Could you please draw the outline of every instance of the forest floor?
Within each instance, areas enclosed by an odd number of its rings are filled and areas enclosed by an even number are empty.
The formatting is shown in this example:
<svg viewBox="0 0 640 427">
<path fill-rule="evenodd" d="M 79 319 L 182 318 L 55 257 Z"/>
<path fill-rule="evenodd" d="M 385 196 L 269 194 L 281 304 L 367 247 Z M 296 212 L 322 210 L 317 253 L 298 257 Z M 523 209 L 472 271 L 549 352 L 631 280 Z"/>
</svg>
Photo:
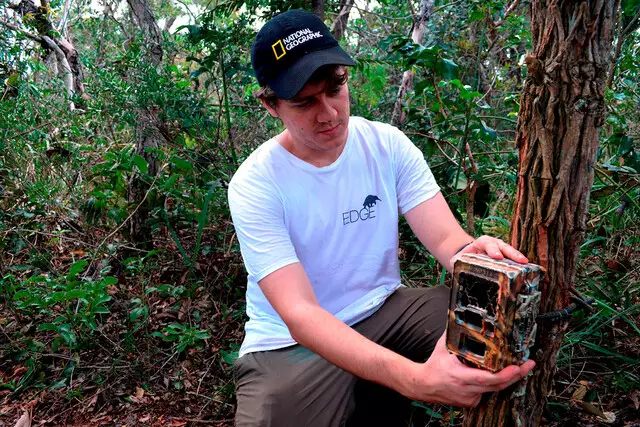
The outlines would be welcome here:
<svg viewBox="0 0 640 427">
<path fill-rule="evenodd" d="M 123 248 L 123 254 L 104 258 L 85 272 L 89 276 L 108 266 L 109 275 L 119 278 L 107 291 L 112 298 L 109 312 L 83 348 L 72 351 L 64 348 L 51 349 L 52 332 L 36 330 L 38 315 L 27 317 L 7 303 L 0 315 L 2 358 L 0 362 L 0 427 L 37 425 L 58 426 L 232 426 L 235 404 L 232 366 L 243 332 L 246 276 L 230 222 L 224 221 L 204 234 L 203 249 L 192 272 L 184 266 L 173 240 L 162 229 L 155 239 L 155 253 L 132 269 L 131 259 L 140 260 Z M 543 425 L 563 426 L 582 425 L 640 426 L 640 384 L 632 385 L 625 394 L 612 384 L 623 380 L 618 376 L 612 377 L 601 362 L 593 359 L 579 343 L 582 337 L 568 334 L 570 361 L 559 365 L 556 386 Z M 636 245 L 618 250 L 616 261 L 594 255 L 582 261 L 578 278 L 602 275 L 631 284 L 640 282 L 640 248 Z M 104 238 L 105 232 L 83 233 L 79 230 L 56 240 L 43 234 L 34 244 L 57 254 L 49 268 L 63 272 L 80 257 L 90 258 L 89 251 Z M 640 355 L 640 335 L 633 330 L 640 323 L 639 312 L 634 311 L 635 326 L 619 320 L 605 326 L 607 333 L 601 335 L 600 347 L 614 346 L 617 354 L 632 360 Z M 177 351 L 176 342 L 159 340 L 152 334 L 175 322 L 190 324 L 197 321 L 197 329 L 209 331 L 210 337 L 199 341 L 186 332 L 176 339 L 188 340 L 184 351 Z M 460 425 L 462 413 L 455 410 L 453 423 L 448 407 L 433 406 L 428 409 L 415 407 L 414 426 Z M 131 301 L 139 297 L 149 310 L 141 323 L 131 322 Z M 28 339 L 45 343 L 46 350 L 29 348 Z M 158 288 L 167 283 L 176 285 L 162 292 L 146 292 L 150 287 Z M 10 265 L 33 265 L 28 260 L 13 258 Z M 195 245 L 186 234 L 179 236 L 186 248 Z M 630 363 L 631 379 L 638 377 L 638 366 Z M 31 275 L 33 270 L 13 269 L 15 275 Z M 640 304 L 636 292 L 633 305 Z"/>
</svg>

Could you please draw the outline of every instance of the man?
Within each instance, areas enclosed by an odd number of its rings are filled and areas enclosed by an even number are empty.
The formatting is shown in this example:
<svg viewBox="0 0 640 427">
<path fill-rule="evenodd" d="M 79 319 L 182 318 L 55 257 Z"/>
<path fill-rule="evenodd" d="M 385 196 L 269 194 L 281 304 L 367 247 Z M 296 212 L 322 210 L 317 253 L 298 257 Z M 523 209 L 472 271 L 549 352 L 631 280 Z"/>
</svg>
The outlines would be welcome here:
<svg viewBox="0 0 640 427">
<path fill-rule="evenodd" d="M 268 112 L 282 121 L 286 130 L 259 147 L 240 167 L 228 187 L 230 207 L 248 274 L 246 335 L 235 368 L 238 404 L 236 426 L 405 426 L 410 399 L 461 406 L 477 406 L 482 393 L 503 389 L 527 375 L 534 367 L 532 360 L 494 374 L 465 366 L 445 349 L 444 336 L 449 290 L 444 287 L 408 289 L 401 286 L 398 257 L 398 216 L 401 212 L 422 243 L 449 271 L 456 256 L 466 252 L 485 253 L 499 259 L 505 256 L 520 262 L 528 262 L 522 254 L 500 240 L 485 236 L 474 240 L 460 228 L 448 207 L 420 151 L 395 127 L 349 116 L 348 66 L 355 65 L 318 17 L 305 11 L 289 11 L 274 18 L 261 29 L 252 48 L 252 65 L 262 89 L 258 95 Z"/>
</svg>

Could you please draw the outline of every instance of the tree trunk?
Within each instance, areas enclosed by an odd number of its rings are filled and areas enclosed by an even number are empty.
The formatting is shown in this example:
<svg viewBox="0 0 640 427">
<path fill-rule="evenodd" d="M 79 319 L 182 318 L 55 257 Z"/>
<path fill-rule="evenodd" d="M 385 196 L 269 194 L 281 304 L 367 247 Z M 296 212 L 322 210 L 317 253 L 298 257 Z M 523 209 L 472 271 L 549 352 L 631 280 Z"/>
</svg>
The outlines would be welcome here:
<svg viewBox="0 0 640 427">
<path fill-rule="evenodd" d="M 311 3 L 311 11 L 315 14 L 316 14 L 323 22 L 325 18 L 324 9 L 324 0 L 312 0 Z"/>
<path fill-rule="evenodd" d="M 528 76 L 523 90 L 517 132 L 520 161 L 511 243 L 528 257 L 530 261 L 542 265 L 548 271 L 542 286 L 541 314 L 568 306 L 568 294 L 575 272 L 580 246 L 584 239 L 590 192 L 593 180 L 599 127 L 603 124 L 605 115 L 604 91 L 613 38 L 617 0 L 582 1 L 533 0 L 531 4 L 533 55 L 527 56 Z M 551 389 L 558 352 L 567 326 L 566 322 L 557 324 L 538 322 L 537 341 L 531 357 L 538 363 L 532 377 L 507 391 L 485 395 L 480 406 L 465 413 L 464 425 L 469 426 L 536 426 L 540 424 L 543 409 Z"/>
<path fill-rule="evenodd" d="M 341 5 L 340 10 L 334 21 L 332 26 L 331 31 L 336 40 L 340 40 L 343 36 L 345 32 L 347 25 L 350 12 L 354 4 L 354 0 L 344 0 L 339 4 Z"/>
<path fill-rule="evenodd" d="M 69 39 L 57 36 L 58 33 L 53 26 L 49 19 L 50 11 L 47 1 L 41 1 L 41 6 L 37 6 L 32 0 L 22 0 L 17 6 L 8 6 L 18 11 L 23 20 L 27 19 L 29 23 L 34 24 L 39 36 L 37 39 L 46 51 L 55 58 L 55 65 L 59 73 L 65 84 L 66 91 L 68 96 L 77 95 L 79 99 L 87 100 L 83 82 L 84 78 L 83 69 L 77 50 L 73 44 Z M 72 111 L 77 107 L 71 99 L 69 102 L 69 107 Z"/>
<path fill-rule="evenodd" d="M 404 72 L 401 84 L 398 91 L 397 97 L 392 114 L 391 123 L 395 126 L 400 126 L 406 120 L 406 114 L 403 108 L 404 100 L 408 92 L 413 89 L 413 81 L 414 73 L 411 69 Z M 420 44 L 423 39 L 427 21 L 434 9 L 434 0 L 421 0 L 418 16 L 416 18 L 413 25 L 412 36 L 411 36 L 414 43 Z"/>
<path fill-rule="evenodd" d="M 148 174 L 152 177 L 156 176 L 158 169 L 156 156 L 147 149 L 156 149 L 165 145 L 165 138 L 161 131 L 163 125 L 158 115 L 160 111 L 152 105 L 139 108 L 138 115 L 138 121 L 136 129 L 136 145 L 135 152 L 146 160 L 148 167 Z M 128 200 L 137 209 L 131 218 L 129 228 L 131 241 L 138 247 L 149 249 L 153 246 L 150 230 L 147 224 L 152 206 L 148 200 L 145 201 L 145 193 L 151 190 L 149 183 L 142 180 L 138 174 L 134 173 L 129 184 Z M 155 67 L 159 65 L 163 56 L 163 51 L 161 43 L 161 33 L 147 0 L 127 0 L 130 7 L 132 18 L 142 31 L 148 48 L 147 57 L 150 64 Z"/>
<path fill-rule="evenodd" d="M 147 0 L 127 0 L 131 11 L 134 22 L 143 31 L 146 41 L 148 44 L 148 55 L 150 62 L 153 66 L 157 66 L 161 62 L 163 54 L 161 43 L 161 33 Z"/>
</svg>

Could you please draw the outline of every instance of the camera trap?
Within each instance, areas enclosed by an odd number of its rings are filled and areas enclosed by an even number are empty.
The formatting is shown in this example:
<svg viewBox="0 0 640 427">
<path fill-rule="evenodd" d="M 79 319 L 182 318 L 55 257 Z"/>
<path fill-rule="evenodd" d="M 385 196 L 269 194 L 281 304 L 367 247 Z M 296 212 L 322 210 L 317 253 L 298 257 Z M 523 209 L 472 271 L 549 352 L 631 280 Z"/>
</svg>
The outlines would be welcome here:
<svg viewBox="0 0 640 427">
<path fill-rule="evenodd" d="M 496 372 L 512 364 L 521 364 L 529 358 L 530 350 L 535 341 L 536 329 L 536 319 L 539 309 L 541 295 L 539 287 L 546 270 L 535 264 L 520 264 L 507 259 L 495 260 L 485 255 L 473 254 L 464 254 L 454 263 L 454 277 L 449 306 L 447 333 L 447 347 L 450 352 L 457 355 L 466 363 L 476 367 Z"/>
</svg>

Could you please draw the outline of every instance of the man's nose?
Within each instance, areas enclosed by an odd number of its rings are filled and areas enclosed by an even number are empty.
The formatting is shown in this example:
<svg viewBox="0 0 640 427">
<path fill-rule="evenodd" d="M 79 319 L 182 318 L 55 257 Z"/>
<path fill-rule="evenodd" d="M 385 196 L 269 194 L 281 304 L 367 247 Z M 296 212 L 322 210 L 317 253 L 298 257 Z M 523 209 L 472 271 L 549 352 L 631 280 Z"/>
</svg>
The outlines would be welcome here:
<svg viewBox="0 0 640 427">
<path fill-rule="evenodd" d="M 337 119 L 338 115 L 338 111 L 337 110 L 326 96 L 322 96 L 318 103 L 318 107 L 319 109 L 317 114 L 317 118 L 318 122 L 331 122 Z"/>
</svg>

